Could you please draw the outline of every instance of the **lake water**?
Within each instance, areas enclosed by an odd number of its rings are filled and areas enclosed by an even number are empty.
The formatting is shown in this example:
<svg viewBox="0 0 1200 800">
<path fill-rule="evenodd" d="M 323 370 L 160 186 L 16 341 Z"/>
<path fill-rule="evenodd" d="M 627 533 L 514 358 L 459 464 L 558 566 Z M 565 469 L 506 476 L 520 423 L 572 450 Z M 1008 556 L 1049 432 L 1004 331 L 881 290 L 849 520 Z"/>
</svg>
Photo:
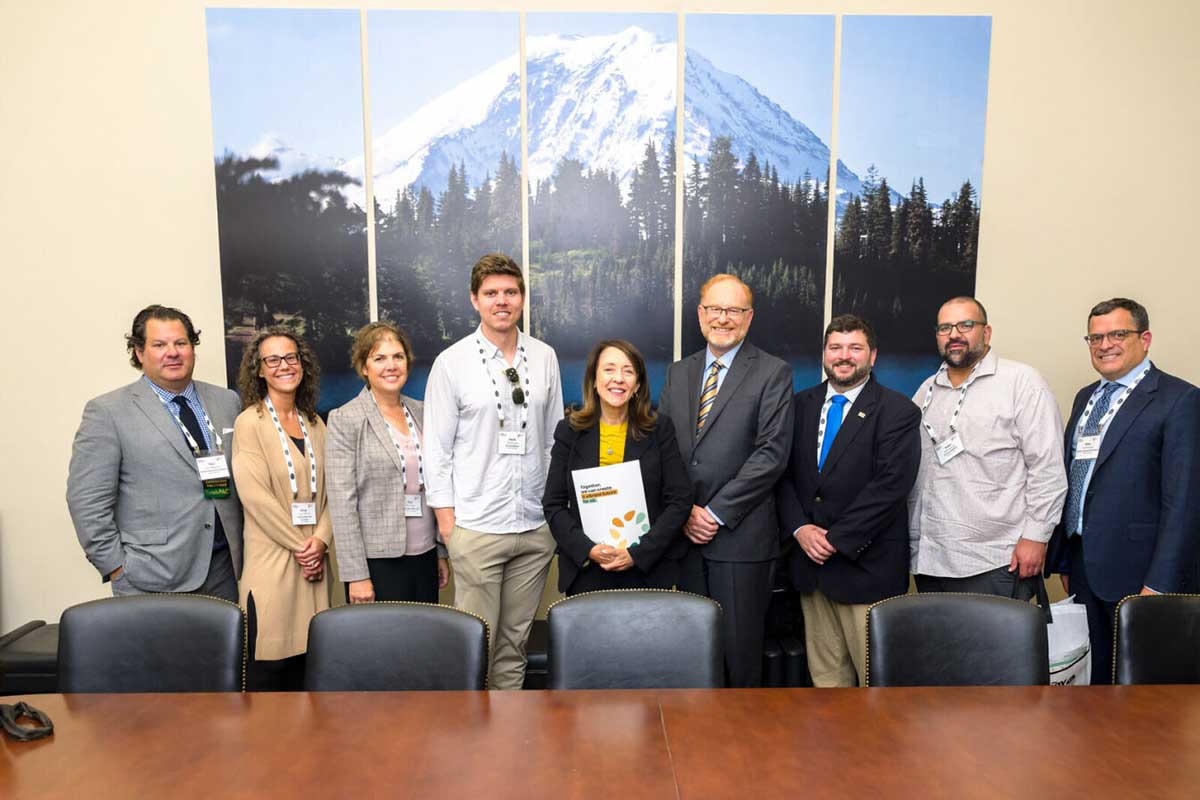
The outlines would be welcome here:
<svg viewBox="0 0 1200 800">
<path fill-rule="evenodd" d="M 876 378 L 884 385 L 907 396 L 912 396 L 923 380 L 937 370 L 940 360 L 936 355 L 917 355 L 909 354 L 889 355 L 880 353 L 874 371 Z M 363 387 L 362 379 L 352 373 L 323 374 L 319 409 L 323 414 L 351 400 Z M 582 377 L 585 365 L 585 359 L 567 359 L 559 362 L 564 388 L 564 401 L 569 404 L 578 403 L 581 398 Z M 796 392 L 813 385 L 824 379 L 819 360 L 815 357 L 792 360 L 793 388 Z M 422 364 L 412 369 L 403 394 L 423 400 L 430 366 Z M 666 360 L 647 362 L 647 369 L 653 399 L 657 401 L 669 364 Z"/>
</svg>

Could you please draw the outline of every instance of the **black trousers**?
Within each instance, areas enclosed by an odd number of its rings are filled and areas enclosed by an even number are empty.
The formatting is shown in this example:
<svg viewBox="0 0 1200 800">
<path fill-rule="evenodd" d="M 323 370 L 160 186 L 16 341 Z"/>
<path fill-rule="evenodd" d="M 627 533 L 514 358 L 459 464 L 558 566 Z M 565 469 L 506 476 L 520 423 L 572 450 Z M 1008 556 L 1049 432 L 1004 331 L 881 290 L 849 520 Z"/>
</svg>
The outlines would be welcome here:
<svg viewBox="0 0 1200 800">
<path fill-rule="evenodd" d="M 1019 580 L 1017 571 L 1009 572 L 1007 565 L 977 575 L 959 578 L 922 575 L 913 576 L 919 593 L 938 592 L 951 592 L 985 594 L 1016 599 L 1026 602 L 1032 599 L 1037 593 L 1037 581 L 1043 580 L 1040 575 Z"/>
<path fill-rule="evenodd" d="M 725 562 L 706 559 L 693 547 L 680 562 L 678 589 L 713 598 L 722 607 L 721 634 L 725 657 L 726 685 L 735 688 L 761 686 L 766 617 L 769 606 L 775 561 L 751 562 Z"/>
<path fill-rule="evenodd" d="M 1092 664 L 1091 671 L 1091 685 L 1104 685 L 1113 683 L 1112 666 L 1113 634 L 1115 611 L 1118 601 L 1107 601 L 1094 595 L 1089 583 L 1083 556 L 1082 536 L 1071 536 L 1068 544 L 1069 574 L 1069 590 L 1075 597 L 1075 602 L 1084 605 L 1087 615 Z"/>
<path fill-rule="evenodd" d="M 249 593 L 247 601 L 247 644 L 248 648 L 246 666 L 246 691 L 304 691 L 306 655 L 302 653 L 291 657 L 277 660 L 257 660 L 255 656 L 257 629 L 256 609 L 253 594 Z"/>
<path fill-rule="evenodd" d="M 572 596 L 586 592 L 619 589 L 636 589 L 649 588 L 650 584 L 643 572 L 635 567 L 623 571 L 615 572 L 606 571 L 594 563 L 579 572 L 566 591 L 566 596 Z"/>
<path fill-rule="evenodd" d="M 377 601 L 407 601 L 431 603 L 438 603 L 437 553 L 435 548 L 422 554 L 391 558 L 367 558 L 367 565 Z M 349 584 L 346 584 L 346 592 L 349 597 Z"/>
</svg>

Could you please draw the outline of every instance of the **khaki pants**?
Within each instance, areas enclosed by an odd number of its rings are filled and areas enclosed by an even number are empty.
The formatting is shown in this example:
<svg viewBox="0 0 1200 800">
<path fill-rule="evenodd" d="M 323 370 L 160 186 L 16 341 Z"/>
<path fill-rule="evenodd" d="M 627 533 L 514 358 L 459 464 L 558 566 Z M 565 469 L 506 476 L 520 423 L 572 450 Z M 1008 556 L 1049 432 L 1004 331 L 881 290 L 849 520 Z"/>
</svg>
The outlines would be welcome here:
<svg viewBox="0 0 1200 800">
<path fill-rule="evenodd" d="M 489 689 L 522 689 L 526 665 L 526 645 L 531 625 L 540 601 L 556 544 L 547 524 L 538 528 L 518 533 L 494 534 L 475 531 L 456 525 L 447 546 L 454 573 L 456 607 L 483 617 L 489 625 L 490 676 Z"/>
<path fill-rule="evenodd" d="M 865 685 L 866 647 L 866 621 L 869 604 L 845 604 L 834 602 L 818 591 L 800 595 L 805 627 L 805 640 L 809 670 L 815 687 L 851 687 Z"/>
</svg>

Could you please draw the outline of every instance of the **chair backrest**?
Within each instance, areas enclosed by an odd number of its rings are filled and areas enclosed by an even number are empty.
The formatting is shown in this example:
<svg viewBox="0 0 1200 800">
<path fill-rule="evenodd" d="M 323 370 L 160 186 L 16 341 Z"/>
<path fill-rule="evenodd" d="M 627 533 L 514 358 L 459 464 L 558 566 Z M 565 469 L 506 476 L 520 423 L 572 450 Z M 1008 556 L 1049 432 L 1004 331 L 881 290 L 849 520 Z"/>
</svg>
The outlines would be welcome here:
<svg viewBox="0 0 1200 800">
<path fill-rule="evenodd" d="M 478 690 L 487 688 L 488 656 L 488 628 L 484 619 L 451 607 L 424 603 L 388 601 L 337 607 L 317 613 L 310 622 L 305 687 L 311 691 Z"/>
<path fill-rule="evenodd" d="M 1168 594 L 1126 597 L 1117 605 L 1113 663 L 1113 681 L 1118 684 L 1200 684 L 1200 594 Z"/>
<path fill-rule="evenodd" d="M 868 653 L 867 686 L 1049 685 L 1049 671 L 1046 621 L 1041 610 L 1035 605 L 1003 597 L 958 593 L 926 593 L 893 597 L 870 606 L 867 622 Z"/>
<path fill-rule="evenodd" d="M 557 602 L 548 610 L 548 689 L 657 688 L 710 688 L 723 686 L 723 653 L 719 634 L 720 606 L 708 598 L 682 592 L 646 589 L 587 592 Z"/>
<path fill-rule="evenodd" d="M 58 662 L 59 690 L 64 693 L 198 692 L 242 691 L 244 684 L 245 654 L 245 624 L 242 610 L 231 602 L 211 597 L 182 594 L 153 594 L 106 598 L 74 606 L 63 611 L 59 632 Z"/>
</svg>

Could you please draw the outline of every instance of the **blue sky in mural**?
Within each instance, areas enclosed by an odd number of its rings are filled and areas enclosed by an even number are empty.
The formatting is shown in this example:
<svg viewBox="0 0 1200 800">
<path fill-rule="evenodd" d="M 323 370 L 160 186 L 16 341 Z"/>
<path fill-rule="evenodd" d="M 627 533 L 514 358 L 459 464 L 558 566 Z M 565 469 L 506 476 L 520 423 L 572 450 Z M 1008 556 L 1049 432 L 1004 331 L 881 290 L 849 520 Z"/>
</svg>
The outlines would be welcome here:
<svg viewBox="0 0 1200 800">
<path fill-rule="evenodd" d="M 698 51 L 720 69 L 740 76 L 798 120 L 803 122 L 828 145 L 831 136 L 832 120 L 831 116 L 834 54 L 834 16 L 824 15 L 688 14 L 685 18 L 685 42 L 688 49 Z"/>
<path fill-rule="evenodd" d="M 306 156 L 338 160 L 360 158 L 363 150 L 359 12 L 349 10 L 252 9 L 206 9 L 206 17 L 215 153 L 228 149 L 244 154 L 263 146 L 265 138 L 272 135 Z"/>
<path fill-rule="evenodd" d="M 519 54 L 519 18 L 517 13 L 373 10 L 367 13 L 368 50 L 373 131 L 377 134 L 388 130 L 425 104 L 511 55 Z"/>
<path fill-rule="evenodd" d="M 843 17 L 838 156 L 862 174 L 871 162 L 896 190 L 906 194 L 913 178 L 923 175 L 930 200 L 939 203 L 957 191 L 965 178 L 980 189 L 984 142 L 991 21 L 989 17 L 849 16 Z"/>
<path fill-rule="evenodd" d="M 674 41 L 677 37 L 677 16 L 673 14 L 610 12 L 588 13 L 553 12 L 527 13 L 526 22 L 526 31 L 529 36 L 549 34 L 594 36 L 614 34 L 634 25 L 657 35 L 663 41 Z"/>
</svg>

